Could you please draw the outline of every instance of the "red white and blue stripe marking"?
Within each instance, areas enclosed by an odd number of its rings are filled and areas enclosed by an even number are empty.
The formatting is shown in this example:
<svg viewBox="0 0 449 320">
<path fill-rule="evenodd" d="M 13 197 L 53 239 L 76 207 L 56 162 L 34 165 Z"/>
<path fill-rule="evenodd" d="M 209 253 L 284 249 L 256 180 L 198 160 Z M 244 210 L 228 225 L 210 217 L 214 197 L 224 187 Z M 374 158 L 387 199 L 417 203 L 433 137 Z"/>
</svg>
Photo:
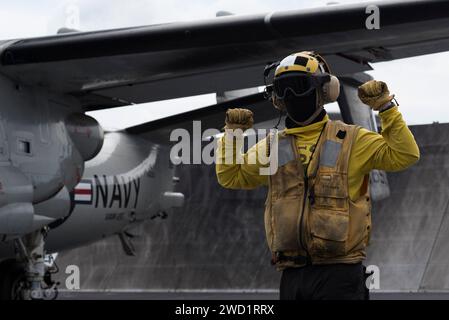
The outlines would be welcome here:
<svg viewBox="0 0 449 320">
<path fill-rule="evenodd" d="M 92 204 L 93 194 L 92 181 L 90 180 L 84 179 L 79 182 L 79 184 L 75 187 L 74 192 L 74 200 L 76 204 Z"/>
</svg>

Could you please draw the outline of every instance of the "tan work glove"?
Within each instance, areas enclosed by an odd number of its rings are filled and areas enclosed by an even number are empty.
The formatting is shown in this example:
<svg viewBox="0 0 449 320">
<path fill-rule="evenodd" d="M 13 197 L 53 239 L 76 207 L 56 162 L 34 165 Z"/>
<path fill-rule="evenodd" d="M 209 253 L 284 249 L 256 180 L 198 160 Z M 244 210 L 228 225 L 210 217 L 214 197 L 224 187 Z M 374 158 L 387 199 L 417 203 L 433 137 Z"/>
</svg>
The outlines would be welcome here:
<svg viewBox="0 0 449 320">
<path fill-rule="evenodd" d="M 373 80 L 371 80 L 358 87 L 358 95 L 361 101 L 365 104 L 371 107 L 372 109 L 377 111 L 381 109 L 381 107 L 385 105 L 393 99 L 395 95 L 390 95 L 390 93 L 387 85 L 385 82 Z"/>
<path fill-rule="evenodd" d="M 241 129 L 244 131 L 252 127 L 254 122 L 253 117 L 253 112 L 247 109 L 239 108 L 235 108 L 233 109 L 228 109 L 226 113 L 225 124 L 224 129 Z"/>
</svg>

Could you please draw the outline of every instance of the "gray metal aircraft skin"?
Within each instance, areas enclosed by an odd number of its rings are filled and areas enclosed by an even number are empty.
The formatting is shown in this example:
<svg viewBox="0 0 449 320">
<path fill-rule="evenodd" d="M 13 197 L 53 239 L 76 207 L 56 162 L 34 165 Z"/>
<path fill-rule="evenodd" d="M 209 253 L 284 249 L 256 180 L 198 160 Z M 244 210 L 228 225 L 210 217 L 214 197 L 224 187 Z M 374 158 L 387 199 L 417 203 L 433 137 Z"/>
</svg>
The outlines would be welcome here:
<svg viewBox="0 0 449 320">
<path fill-rule="evenodd" d="M 85 163 L 66 127 L 65 120 L 73 111 L 74 103 L 68 97 L 46 94 L 41 90 L 35 90 L 26 86 L 16 89 L 11 81 L 0 76 L 0 89 L 3 101 L 0 107 L 0 143 L 2 143 L 0 151 L 2 182 L 0 197 L 0 203 L 10 205 L 16 203 L 18 207 L 30 210 L 28 215 L 23 214 L 18 224 L 1 225 L 4 241 L 21 233 L 28 233 L 40 228 L 44 223 L 54 227 L 46 239 L 46 249 L 51 253 L 85 244 L 122 231 L 126 228 L 168 209 L 167 204 L 170 197 L 183 196 L 166 193 L 172 191 L 174 184 L 172 180 L 174 167 L 169 164 L 169 153 L 165 147 L 123 132 L 110 132 L 101 137 L 101 149 L 95 157 Z M 0 260 L 11 256 L 0 251 Z M 95 129 L 79 126 L 79 131 L 86 131 Z M 30 150 L 22 150 L 27 142 L 30 146 Z M 81 177 L 79 184 L 76 177 Z M 34 101 L 38 101 L 38 109 Z M 8 222 L 14 222 L 11 217 Z"/>
<path fill-rule="evenodd" d="M 373 113 L 357 99 L 357 86 L 371 78 L 362 72 L 372 69 L 369 63 L 385 61 L 449 50 L 449 1 L 429 0 L 402 1 L 394 0 L 374 3 L 381 9 L 381 29 L 368 29 L 366 4 L 338 5 L 320 8 L 244 16 L 228 16 L 209 20 L 90 32 L 75 32 L 39 38 L 0 41 L 0 284 L 0 298 L 40 299 L 53 297 L 56 292 L 55 282 L 51 279 L 52 265 L 44 262 L 45 254 L 77 247 L 115 234 L 119 235 L 125 253 L 134 254 L 131 229 L 140 222 L 165 213 L 170 207 L 182 205 L 183 195 L 173 192 L 175 178 L 169 157 L 169 132 L 182 127 L 190 132 L 193 120 L 202 120 L 202 128 L 221 128 L 226 108 L 238 106 L 253 109 L 259 123 L 278 117 L 277 113 L 261 93 L 250 94 L 233 100 L 115 132 L 105 133 L 96 120 L 84 112 L 133 104 L 215 92 L 221 93 L 264 85 L 262 75 L 265 64 L 297 51 L 314 49 L 323 54 L 343 84 L 339 101 L 343 120 L 376 130 Z M 372 174 L 371 189 L 373 200 L 389 195 L 384 173 L 377 171 Z"/>
<path fill-rule="evenodd" d="M 50 232 L 46 241 L 46 247 L 49 252 L 57 252 L 82 245 L 91 242 L 122 232 L 151 217 L 155 217 L 158 212 L 166 212 L 169 208 L 165 204 L 168 198 L 167 193 L 172 191 L 174 184 L 172 180 L 174 169 L 169 167 L 169 153 L 160 146 L 130 136 L 124 133 L 117 132 L 105 134 L 105 143 L 102 150 L 97 157 L 86 163 L 85 172 L 79 184 L 75 187 L 73 199 L 74 205 L 73 211 L 61 225 Z"/>
<path fill-rule="evenodd" d="M 80 108 L 76 101 L 68 96 L 53 94 L 40 89 L 19 85 L 0 75 L 0 93 L 2 100 L 0 107 L 0 213 L 0 260 L 13 259 L 17 253 L 15 241 L 22 236 L 46 227 L 45 250 L 50 253 L 77 247 L 119 233 L 127 239 L 123 232 L 145 220 L 167 211 L 171 205 L 182 205 L 183 195 L 171 192 L 174 186 L 173 180 L 174 166 L 170 165 L 168 147 L 152 143 L 145 139 L 123 132 L 104 132 L 94 119 L 73 111 Z"/>
</svg>

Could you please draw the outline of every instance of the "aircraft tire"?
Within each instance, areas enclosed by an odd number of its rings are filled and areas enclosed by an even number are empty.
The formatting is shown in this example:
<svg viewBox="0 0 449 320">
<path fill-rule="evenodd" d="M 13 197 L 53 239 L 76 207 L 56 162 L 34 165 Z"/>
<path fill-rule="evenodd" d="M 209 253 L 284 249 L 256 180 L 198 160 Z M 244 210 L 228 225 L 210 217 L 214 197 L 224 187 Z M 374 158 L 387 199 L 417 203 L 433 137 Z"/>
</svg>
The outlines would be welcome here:
<svg viewBox="0 0 449 320">
<path fill-rule="evenodd" d="M 22 284 L 25 278 L 25 274 L 23 269 L 15 260 L 11 259 L 12 260 L 6 260 L 0 263 L 0 301 L 11 300 L 22 300 L 22 297 L 19 286 Z"/>
</svg>

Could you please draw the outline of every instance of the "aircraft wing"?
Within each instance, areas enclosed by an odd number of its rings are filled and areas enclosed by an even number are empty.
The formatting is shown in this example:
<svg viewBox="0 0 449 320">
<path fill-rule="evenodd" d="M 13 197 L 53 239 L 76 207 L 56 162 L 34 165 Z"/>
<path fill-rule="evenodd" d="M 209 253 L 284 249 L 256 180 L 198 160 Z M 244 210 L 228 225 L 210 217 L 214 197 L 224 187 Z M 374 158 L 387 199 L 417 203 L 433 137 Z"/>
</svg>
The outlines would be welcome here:
<svg viewBox="0 0 449 320">
<path fill-rule="evenodd" d="M 201 21 L 165 24 L 103 31 L 81 32 L 36 38 L 0 42 L 0 72 L 20 83 L 45 87 L 52 91 L 66 93 L 77 97 L 86 111 L 213 92 L 220 92 L 263 85 L 263 68 L 267 62 L 277 60 L 293 52 L 303 50 L 315 50 L 325 56 L 337 75 L 349 74 L 370 69 L 369 63 L 397 59 L 449 50 L 449 1 L 434 0 L 390 1 L 373 2 L 380 8 L 380 29 L 368 30 L 365 23 L 370 14 L 365 12 L 368 4 L 334 5 L 312 9 L 243 16 L 229 16 Z"/>
<path fill-rule="evenodd" d="M 228 108 L 240 106 L 244 106 L 254 113 L 255 128 L 259 128 L 261 123 L 269 121 L 272 123 L 271 127 L 276 123 L 275 119 L 279 117 L 279 112 L 273 107 L 271 103 L 263 98 L 263 93 L 257 93 L 245 96 L 198 109 L 181 113 L 168 117 L 152 121 L 125 129 L 128 133 L 137 134 L 151 141 L 161 143 L 167 143 L 170 139 L 170 134 L 176 129 L 183 129 L 188 131 L 191 135 L 194 134 L 193 127 L 193 121 L 201 120 L 201 126 L 203 130 L 211 128 L 220 129 L 224 126 L 224 114 Z"/>
</svg>

